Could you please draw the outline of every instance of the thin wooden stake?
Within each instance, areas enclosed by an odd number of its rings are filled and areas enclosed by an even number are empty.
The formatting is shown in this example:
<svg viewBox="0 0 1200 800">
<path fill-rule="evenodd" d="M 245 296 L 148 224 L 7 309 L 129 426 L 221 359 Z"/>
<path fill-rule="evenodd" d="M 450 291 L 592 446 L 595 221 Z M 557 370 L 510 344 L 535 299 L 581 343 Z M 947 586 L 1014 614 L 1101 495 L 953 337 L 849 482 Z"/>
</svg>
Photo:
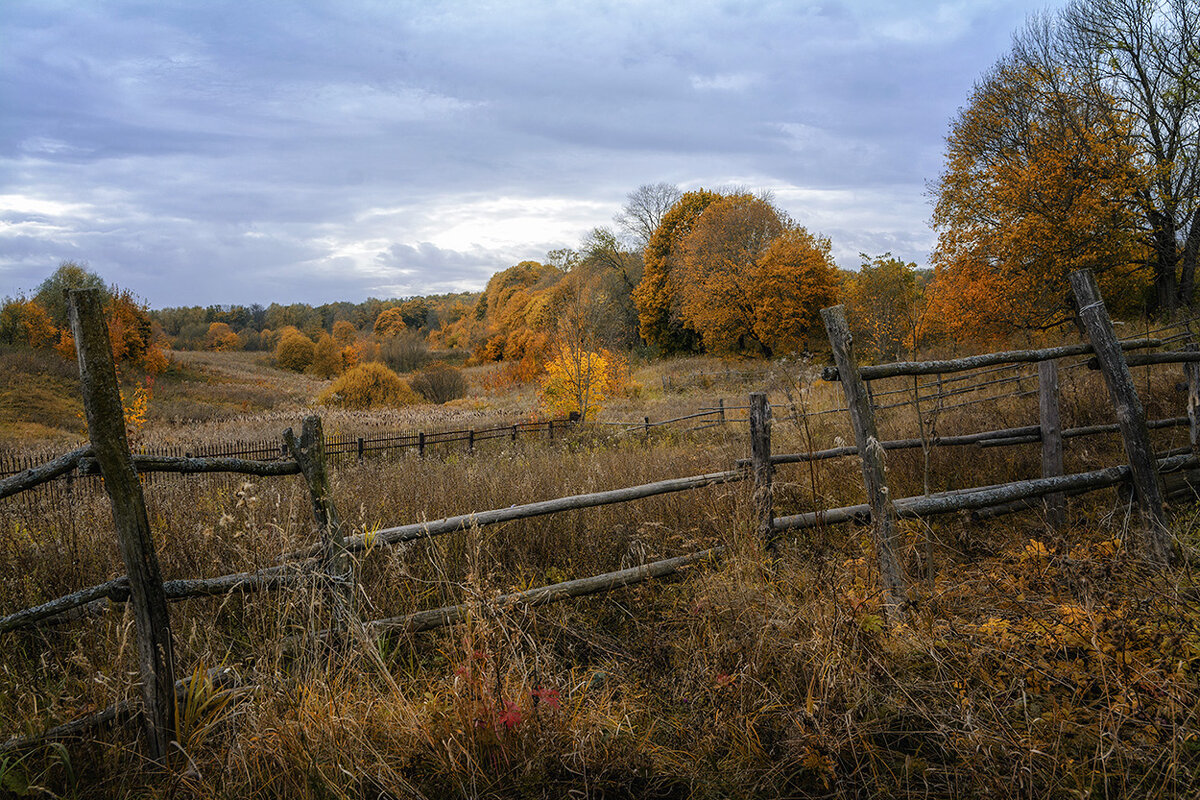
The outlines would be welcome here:
<svg viewBox="0 0 1200 800">
<path fill-rule="evenodd" d="M 1133 485 L 1143 522 L 1142 554 L 1152 563 L 1164 566 L 1171 561 L 1170 539 L 1163 521 L 1163 504 L 1161 487 L 1143 408 L 1121 346 L 1116 336 L 1093 273 L 1086 269 L 1073 272 L 1069 276 L 1079 314 L 1099 363 L 1115 409 L 1131 471 Z"/>
<path fill-rule="evenodd" d="M 906 581 L 896 553 L 896 512 L 889 496 L 885 467 L 873 410 L 866 386 L 859 372 L 852 341 L 842 305 L 821 310 L 846 399 L 856 439 L 872 521 L 871 527 L 884 596 L 886 615 L 890 621 L 900 621 L 902 607 L 908 600 Z"/>
<path fill-rule="evenodd" d="M 323 564 L 336 626 L 340 627 L 353 612 L 354 578 L 352 563 L 348 556 L 340 519 L 333 501 L 320 417 L 313 415 L 304 419 L 301 436 L 298 443 L 291 428 L 286 430 L 283 436 L 289 450 L 299 466 L 308 486 L 314 518 L 321 535 L 323 551 Z"/>
<path fill-rule="evenodd" d="M 1188 399 L 1187 404 L 1190 432 L 1190 444 L 1194 453 L 1200 454 L 1200 362 L 1186 362 L 1184 368 L 1187 384 Z M 1184 349 L 1193 353 L 1199 349 L 1195 343 L 1188 343 Z"/>
<path fill-rule="evenodd" d="M 128 575 L 137 633 L 145 726 L 150 758 L 158 763 L 164 760 L 175 731 L 174 700 L 174 656 L 169 613 L 143 495 L 128 444 L 122 404 L 100 289 L 81 289 L 68 292 L 70 326 L 75 340 L 89 438 L 110 499 L 121 553 Z"/>
<path fill-rule="evenodd" d="M 1058 378 L 1058 365 L 1056 361 L 1038 362 L 1040 427 L 1042 450 L 1042 478 L 1058 477 L 1063 474 L 1064 464 L 1063 443 L 1060 418 Z M 1045 497 L 1047 520 L 1052 530 L 1061 531 L 1065 526 L 1065 494 L 1057 493 Z"/>
<path fill-rule="evenodd" d="M 750 394 L 750 431 L 753 483 L 753 496 L 756 519 L 756 531 L 758 536 L 769 548 L 774 549 L 777 543 L 773 531 L 773 518 L 774 520 L 771 453 L 771 410 L 765 393 L 758 392 Z"/>
</svg>

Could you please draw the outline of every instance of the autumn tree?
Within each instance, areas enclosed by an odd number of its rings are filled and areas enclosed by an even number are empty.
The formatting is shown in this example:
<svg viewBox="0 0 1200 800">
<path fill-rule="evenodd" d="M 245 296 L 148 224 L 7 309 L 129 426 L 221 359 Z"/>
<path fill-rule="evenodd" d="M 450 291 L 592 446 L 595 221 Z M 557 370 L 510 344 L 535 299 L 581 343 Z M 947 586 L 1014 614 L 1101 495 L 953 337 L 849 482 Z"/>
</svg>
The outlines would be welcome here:
<svg viewBox="0 0 1200 800">
<path fill-rule="evenodd" d="M 315 353 L 315 347 L 313 341 L 295 328 L 285 329 L 275 350 L 275 361 L 280 368 L 298 372 L 304 372 L 311 364 Z"/>
<path fill-rule="evenodd" d="M 707 206 L 679 247 L 680 262 L 677 281 L 682 321 L 701 333 L 706 349 L 766 354 L 802 348 L 822 306 L 831 305 L 837 293 L 838 279 L 828 240 L 815 237 L 786 218 L 764 198 L 740 193 L 725 197 Z"/>
<path fill-rule="evenodd" d="M 319 378 L 329 379 L 341 374 L 343 370 L 343 363 L 342 350 L 330 334 L 323 333 L 313 347 L 313 356 L 307 371 Z"/>
<path fill-rule="evenodd" d="M 1138 305 L 1145 251 L 1140 244 L 1134 199 L 1144 179 L 1130 146 L 1130 130 L 1119 117 L 1052 89 L 1036 72 L 1011 59 L 998 66 L 975 88 L 969 104 L 956 117 L 947 140 L 946 166 L 934 189 L 936 201 L 933 223 L 940 236 L 932 258 L 936 271 L 932 301 L 952 335 L 999 336 L 1016 327 L 1041 328 L 1058 325 L 1072 314 L 1067 274 L 1084 266 L 1096 272 L 1114 308 Z"/>
<path fill-rule="evenodd" d="M 1086 109 L 1087 133 L 1122 134 L 1136 164 L 1142 167 L 1144 179 L 1131 189 L 1148 264 L 1153 276 L 1155 306 L 1167 310 L 1193 301 L 1197 260 L 1200 256 L 1200 42 L 1200 0 L 1074 0 L 1056 14 L 1035 17 L 1016 38 L 1011 60 L 1038 77 L 1055 100 L 1052 108 L 1068 126 Z"/>
<path fill-rule="evenodd" d="M 23 297 L 5 298 L 0 310 L 0 342 L 12 345 L 23 345 L 37 349 L 54 346 L 59 337 L 59 331 L 54 325 L 48 312 L 37 301 Z"/>
<path fill-rule="evenodd" d="M 52 323 L 59 329 L 68 327 L 67 299 L 67 291 L 71 289 L 96 288 L 110 300 L 110 291 L 100 276 L 74 261 L 63 261 L 55 271 L 38 286 L 34 298 L 41 307 L 46 310 Z"/>
<path fill-rule="evenodd" d="M 639 317 L 639 332 L 644 340 L 664 353 L 685 352 L 697 349 L 701 341 L 696 328 L 686 323 L 680 315 L 680 283 L 677 270 L 680 260 L 680 247 L 706 208 L 721 199 L 721 194 L 701 189 L 683 194 L 662 218 L 649 239 L 644 252 L 642 278 L 633 294 Z"/>
<path fill-rule="evenodd" d="M 373 330 L 376 336 L 382 337 L 395 336 L 407 330 L 403 314 L 400 307 L 391 307 L 382 311 L 375 320 Z"/>
<path fill-rule="evenodd" d="M 228 323 L 220 322 L 212 322 L 209 327 L 203 345 L 205 350 L 216 351 L 232 351 L 241 349 L 241 343 L 237 335 Z"/>
<path fill-rule="evenodd" d="M 869 357 L 889 361 L 906 357 L 917 358 L 917 350 L 929 332 L 933 322 L 926 297 L 925 280 L 918 272 L 914 263 L 907 263 L 886 254 L 873 258 L 861 253 L 862 263 L 859 270 L 847 276 L 842 287 L 841 300 L 847 309 L 847 317 L 851 324 L 856 349 Z"/>
<path fill-rule="evenodd" d="M 334 323 L 332 327 L 332 335 L 335 341 L 343 347 L 351 346 L 357 341 L 357 330 L 351 322 L 343 320 L 339 320 Z"/>
<path fill-rule="evenodd" d="M 569 343 L 560 341 L 556 344 L 541 381 L 540 396 L 544 406 L 554 413 L 564 414 L 578 413 L 582 420 L 594 419 L 605 402 L 620 391 L 624 375 L 624 365 L 620 358 L 606 350 L 596 351 L 573 349 Z"/>
</svg>

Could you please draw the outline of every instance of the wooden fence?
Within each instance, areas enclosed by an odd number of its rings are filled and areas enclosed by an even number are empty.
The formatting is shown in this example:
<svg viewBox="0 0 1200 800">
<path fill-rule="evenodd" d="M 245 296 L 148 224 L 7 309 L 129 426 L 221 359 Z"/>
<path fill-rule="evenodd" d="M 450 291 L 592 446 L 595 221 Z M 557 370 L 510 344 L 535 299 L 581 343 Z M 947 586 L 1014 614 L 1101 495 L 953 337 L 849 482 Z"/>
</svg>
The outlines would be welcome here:
<svg viewBox="0 0 1200 800">
<path fill-rule="evenodd" d="M 315 634 L 334 638 L 387 630 L 424 631 L 463 620 L 468 607 L 455 605 L 392 618 L 361 621 L 354 606 L 355 553 L 468 529 L 723 484 L 751 481 L 757 533 L 771 548 L 786 531 L 850 522 L 870 523 L 889 621 L 901 617 L 908 599 L 907 581 L 896 554 L 895 519 L 928 517 L 965 510 L 1008 514 L 1046 501 L 1054 509 L 1070 495 L 1131 483 L 1143 516 L 1136 551 L 1150 562 L 1164 567 L 1171 559 L 1170 543 L 1162 523 L 1162 475 L 1200 467 L 1195 452 L 1200 394 L 1200 352 L 1192 350 L 1125 356 L 1125 351 L 1151 347 L 1149 341 L 1118 342 L 1089 272 L 1071 276 L 1092 344 L 946 360 L 859 367 L 840 306 L 822 311 L 833 347 L 836 370 L 825 377 L 841 381 L 856 444 L 817 452 L 773 453 L 771 449 L 771 408 L 764 393 L 753 393 L 747 406 L 751 457 L 724 471 L 536 502 L 381 529 L 366 535 L 344 537 L 329 485 L 328 453 L 318 417 L 307 418 L 299 438 L 290 430 L 283 435 L 289 458 L 269 461 L 229 457 L 145 456 L 128 452 L 110 353 L 95 343 L 104 333 L 98 298 L 81 289 L 70 296 L 92 444 L 0 481 L 0 499 L 79 468 L 100 469 L 111 498 L 127 575 L 0 618 L 0 634 L 60 619 L 98 613 L 115 601 L 133 603 L 141 655 L 143 715 L 150 757 L 163 758 L 172 729 L 173 697 L 185 687 L 174 679 L 168 600 L 274 590 L 318 582 L 331 609 L 334 628 Z M 161 581 L 136 474 L 148 471 L 302 475 L 308 487 L 320 540 L 264 569 L 209 578 Z M 1039 422 L 1033 425 L 955 436 L 881 441 L 868 382 L 891 376 L 937 375 L 937 387 L 959 379 L 939 377 L 1001 367 L 1015 363 L 1038 363 Z M 888 491 L 885 451 L 915 447 L 1003 446 L 1041 441 L 1043 452 L 1043 477 L 912 497 L 895 497 Z M 868 503 L 776 517 L 772 477 L 777 466 L 858 455 Z M 1095 353 L 1117 412 L 1118 423 L 1062 430 L 1057 411 L 1057 359 Z M 577 579 L 498 598 L 498 604 L 533 606 L 604 591 L 673 573 L 684 567 L 720 557 L 725 545 L 605 574 Z M 1129 374 L 1130 364 L 1181 363 L 1188 365 L 1188 416 L 1147 422 Z M 1062 474 L 1062 440 L 1116 431 L 1121 432 L 1128 463 L 1082 473 Z M 9 739 L 0 752 L 80 733 L 132 711 L 124 705 L 57 727 L 34 739 Z M 1149 429 L 1190 425 L 1192 447 L 1155 455 L 1149 446 Z"/>
</svg>

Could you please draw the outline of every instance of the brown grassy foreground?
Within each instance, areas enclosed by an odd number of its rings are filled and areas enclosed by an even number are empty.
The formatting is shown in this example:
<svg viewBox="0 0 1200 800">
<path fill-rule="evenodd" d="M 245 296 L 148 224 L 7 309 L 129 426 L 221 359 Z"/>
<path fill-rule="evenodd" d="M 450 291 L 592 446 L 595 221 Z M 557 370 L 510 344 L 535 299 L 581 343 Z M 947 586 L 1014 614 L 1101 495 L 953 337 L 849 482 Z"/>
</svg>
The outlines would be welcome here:
<svg viewBox="0 0 1200 800">
<path fill-rule="evenodd" d="M 911 577 L 928 575 L 926 542 L 933 541 L 933 582 L 916 581 L 917 601 L 906 625 L 883 628 L 865 530 L 845 526 L 802 533 L 770 559 L 753 539 L 747 485 L 730 485 L 462 533 L 364 555 L 361 608 L 368 619 L 466 601 L 477 604 L 469 624 L 437 632 L 350 643 L 338 652 L 293 638 L 327 620 L 314 594 L 302 592 L 180 602 L 171 607 L 181 672 L 226 665 L 247 683 L 231 694 L 199 689 L 179 711 L 179 749 L 165 775 L 145 770 L 129 727 L 0 761 L 0 786 L 10 792 L 79 797 L 1039 797 L 1192 797 L 1200 786 L 1200 595 L 1190 566 L 1154 575 L 1123 549 L 1130 511 L 1112 491 L 1073 501 L 1071 531 L 1051 537 L 1034 513 L 978 524 L 962 517 L 906 526 L 905 564 Z M 475 455 L 344 464 L 335 472 L 335 494 L 345 521 L 360 532 L 374 527 L 726 468 L 749 448 L 742 428 L 610 440 L 581 435 L 566 443 L 490 443 Z M 166 578 L 191 577 L 255 568 L 313 539 L 307 498 L 298 479 L 178 478 L 155 480 L 146 489 Z M 0 664 L 0 725 L 5 733 L 32 732 L 135 694 L 133 619 L 120 609 L 91 620 L 7 635 Z M 104 497 L 81 489 L 74 502 L 7 501 L 0 557 L 0 611 L 5 613 L 122 573 Z M 533 610 L 497 609 L 487 601 L 499 593 L 612 570 L 717 544 L 734 545 L 725 560 L 667 581 Z M 927 472 L 919 450 L 888 455 L 895 492 L 955 488 L 1034 476 L 1038 469 L 1037 446 L 933 451 Z M 862 501 L 857 461 L 846 459 L 778 470 L 780 514 Z M 694 371 L 677 364 L 669 390 L 660 367 L 641 372 L 642 396 L 610 410 L 614 416 L 661 418 L 749 390 L 682 378 Z M 937 432 L 950 435 L 1036 421 L 1036 397 L 946 411 Z M 776 425 L 775 451 L 818 449 L 850 437 L 836 414 Z M 1075 370 L 1063 393 L 1064 419 L 1072 425 L 1111 421 L 1098 376 Z M 1176 370 L 1138 376 L 1153 418 L 1180 414 Z M 1119 462 L 1119 443 L 1112 437 L 1069 443 L 1069 471 Z M 775 382 L 771 399 L 817 410 L 837 398 L 837 386 Z M 1174 509 L 1173 526 L 1184 553 L 1196 552 L 1198 513 L 1191 505 Z M 523 407 L 523 390 L 462 405 L 457 413 L 488 415 Z M 911 408 L 881 414 L 884 436 L 915 435 Z M 1156 432 L 1160 450 L 1186 443 L 1186 432 Z M 263 435 L 297 421 L 281 408 Z"/>
</svg>

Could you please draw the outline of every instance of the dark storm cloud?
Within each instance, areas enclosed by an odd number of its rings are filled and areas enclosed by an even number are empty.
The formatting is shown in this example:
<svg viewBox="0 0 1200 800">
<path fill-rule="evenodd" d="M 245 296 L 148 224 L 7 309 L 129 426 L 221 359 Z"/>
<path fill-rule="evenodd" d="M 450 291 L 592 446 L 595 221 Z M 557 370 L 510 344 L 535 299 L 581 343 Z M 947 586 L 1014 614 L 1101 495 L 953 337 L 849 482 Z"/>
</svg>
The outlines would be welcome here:
<svg viewBox="0 0 1200 800">
<path fill-rule="evenodd" d="M 857 265 L 857 252 L 887 250 L 922 263 L 932 242 L 922 184 L 936 176 L 945 126 L 978 74 L 1000 55 L 1029 7 L 1008 3 L 773 2 L 406 3 L 362 2 L 169 4 L 10 2 L 0 7 L 0 294 L 33 287 L 63 258 L 85 259 L 106 278 L 134 288 L 155 304 L 352 299 L 480 287 L 491 272 L 577 241 L 591 226 L 607 224 L 630 189 L 664 179 L 686 186 L 736 184 L 772 189 L 792 216 L 831 237 L 842 266 Z"/>
</svg>

